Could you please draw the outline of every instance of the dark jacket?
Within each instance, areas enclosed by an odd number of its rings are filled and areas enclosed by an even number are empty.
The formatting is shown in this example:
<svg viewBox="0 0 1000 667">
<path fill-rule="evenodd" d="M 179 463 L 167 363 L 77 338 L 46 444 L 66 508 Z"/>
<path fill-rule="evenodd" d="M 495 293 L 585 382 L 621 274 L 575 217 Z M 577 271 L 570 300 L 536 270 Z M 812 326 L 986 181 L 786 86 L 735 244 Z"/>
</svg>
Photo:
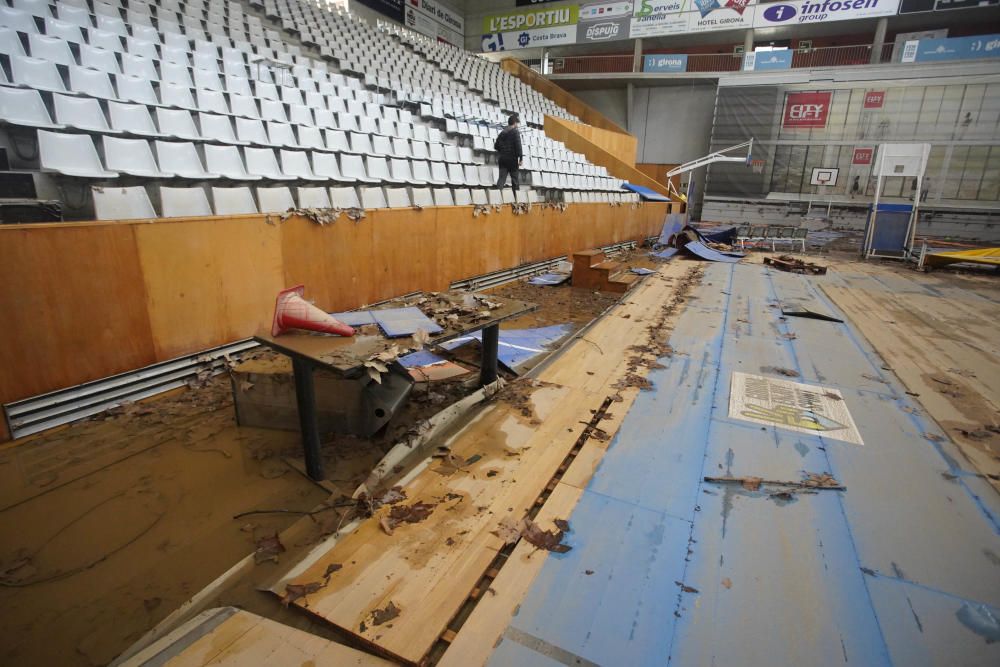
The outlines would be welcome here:
<svg viewBox="0 0 1000 667">
<path fill-rule="evenodd" d="M 521 160 L 523 156 L 521 141 L 517 128 L 509 127 L 502 130 L 495 141 L 494 147 L 500 157 L 510 161 L 514 161 Z"/>
</svg>

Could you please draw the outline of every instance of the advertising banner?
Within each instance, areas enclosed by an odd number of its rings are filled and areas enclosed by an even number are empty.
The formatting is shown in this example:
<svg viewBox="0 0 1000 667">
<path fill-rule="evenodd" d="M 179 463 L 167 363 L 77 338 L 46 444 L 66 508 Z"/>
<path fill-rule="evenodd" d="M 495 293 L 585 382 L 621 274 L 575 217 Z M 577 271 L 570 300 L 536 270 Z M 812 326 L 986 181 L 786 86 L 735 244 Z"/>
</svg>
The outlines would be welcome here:
<svg viewBox="0 0 1000 667">
<path fill-rule="evenodd" d="M 789 129 L 808 128 L 826 128 L 832 94 L 829 90 L 821 92 L 791 92 L 786 94 L 782 126 Z"/>
<path fill-rule="evenodd" d="M 974 8 L 981 7 L 996 6 L 1000 5 L 1000 0 L 936 0 L 935 5 L 935 10 L 938 11 L 942 10 Z"/>
<path fill-rule="evenodd" d="M 744 54 L 744 71 L 762 71 L 790 69 L 792 65 L 793 53 L 791 50 L 785 49 L 784 50 L 768 51 L 761 51 Z"/>
<path fill-rule="evenodd" d="M 761 28 L 810 23 L 821 23 L 895 15 L 899 7 L 899 0 L 795 0 L 785 3 L 780 2 L 758 6 L 752 26 Z"/>
<path fill-rule="evenodd" d="M 658 55 L 645 55 L 644 60 L 643 72 L 686 72 L 688 56 L 685 54 L 660 54 Z"/>
<path fill-rule="evenodd" d="M 919 40 L 916 45 L 915 52 L 911 49 L 909 53 L 905 53 L 903 62 L 923 62 L 1000 57 L 1000 34 L 993 34 L 967 37 Z M 907 45 L 913 44 L 909 41 Z"/>
<path fill-rule="evenodd" d="M 874 151 L 874 147 L 865 147 L 861 148 L 855 148 L 852 157 L 852 165 L 870 165 L 872 162 Z"/>
<path fill-rule="evenodd" d="M 630 21 L 630 38 L 637 38 L 660 35 L 678 34 L 687 32 L 688 18 L 686 12 L 689 0 L 636 0 L 632 17 Z"/>
<path fill-rule="evenodd" d="M 404 23 L 404 0 L 355 0 L 360 4 L 366 7 L 382 14 L 399 23 Z"/>
<path fill-rule="evenodd" d="M 885 96 L 885 91 L 867 91 L 863 101 L 863 109 L 880 109 L 884 106 Z"/>
<path fill-rule="evenodd" d="M 484 16 L 483 33 L 500 33 L 526 30 L 552 28 L 563 26 L 575 26 L 578 19 L 578 6 L 573 5 L 549 9 L 535 9 L 510 12 L 502 14 Z"/>
<path fill-rule="evenodd" d="M 593 42 L 622 40 L 630 38 L 630 21 L 633 10 L 633 2 L 624 1 L 598 2 L 580 5 L 579 11 L 577 36 L 580 42 Z"/>
<path fill-rule="evenodd" d="M 405 26 L 410 29 L 429 37 L 456 46 L 462 47 L 464 42 L 464 35 L 439 23 L 429 15 L 420 11 L 413 6 L 407 5 L 405 9 Z"/>
<path fill-rule="evenodd" d="M 577 25 L 543 28 L 513 32 L 504 32 L 492 34 L 483 34 L 482 39 L 482 51 L 487 52 L 506 51 L 527 48 L 546 47 L 560 45 L 574 44 L 577 40 Z"/>
<path fill-rule="evenodd" d="M 487 52 L 505 51 L 518 49 L 555 46 L 577 43 L 577 34 L 578 6 L 574 5 L 552 9 L 535 9 L 488 16 L 484 18 L 484 33 L 482 37 L 482 51 Z"/>
<path fill-rule="evenodd" d="M 755 12 L 754 0 L 692 0 L 691 10 L 695 10 L 688 14 L 688 32 L 703 32 L 720 30 L 745 29 L 753 27 Z"/>
<path fill-rule="evenodd" d="M 407 4 L 422 13 L 427 15 L 443 26 L 464 36 L 465 32 L 464 18 L 460 13 L 436 0 L 407 0 Z"/>
</svg>

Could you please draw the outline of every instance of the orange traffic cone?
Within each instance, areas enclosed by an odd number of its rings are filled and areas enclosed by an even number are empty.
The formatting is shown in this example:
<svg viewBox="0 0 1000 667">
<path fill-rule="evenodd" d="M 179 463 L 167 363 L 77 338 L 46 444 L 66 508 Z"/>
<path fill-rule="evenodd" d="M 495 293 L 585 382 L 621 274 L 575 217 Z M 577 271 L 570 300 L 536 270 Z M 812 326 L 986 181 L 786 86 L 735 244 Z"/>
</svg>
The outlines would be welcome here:
<svg viewBox="0 0 1000 667">
<path fill-rule="evenodd" d="M 354 328 L 344 324 L 322 310 L 303 299 L 304 285 L 282 290 L 277 296 L 272 326 L 272 336 L 278 336 L 292 328 L 348 336 L 354 336 Z"/>
</svg>

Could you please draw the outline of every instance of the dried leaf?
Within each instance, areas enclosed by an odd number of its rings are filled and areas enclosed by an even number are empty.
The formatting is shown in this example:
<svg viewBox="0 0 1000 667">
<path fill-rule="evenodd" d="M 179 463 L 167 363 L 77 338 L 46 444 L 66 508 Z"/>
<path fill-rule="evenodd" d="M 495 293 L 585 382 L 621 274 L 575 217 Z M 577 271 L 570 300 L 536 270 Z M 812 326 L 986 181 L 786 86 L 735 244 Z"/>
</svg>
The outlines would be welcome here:
<svg viewBox="0 0 1000 667">
<path fill-rule="evenodd" d="M 424 348 L 428 343 L 430 339 L 428 332 L 423 329 L 418 329 L 412 334 L 412 339 L 415 345 L 419 348 Z"/>
<path fill-rule="evenodd" d="M 759 490 L 763 478 L 757 477 L 749 476 L 743 478 L 742 485 L 746 490 L 751 491 L 755 491 Z"/>
<path fill-rule="evenodd" d="M 270 560 L 278 563 L 278 554 L 286 551 L 286 549 L 280 540 L 276 532 L 272 535 L 262 537 L 255 541 L 256 549 L 254 555 L 257 564 Z"/>
<path fill-rule="evenodd" d="M 730 589 L 732 585 L 731 579 L 727 577 L 727 578 L 722 579 L 721 583 L 723 587 L 727 588 L 725 589 Z"/>
<path fill-rule="evenodd" d="M 287 584 L 285 588 L 285 594 L 281 600 L 282 605 L 286 607 L 297 600 L 322 589 L 326 585 L 317 581 L 304 584 Z"/>
<path fill-rule="evenodd" d="M 430 503 L 417 502 L 411 505 L 394 505 L 390 511 L 389 517 L 395 524 L 402 523 L 416 523 L 424 520 L 430 516 L 434 509 L 435 505 Z"/>
<path fill-rule="evenodd" d="M 683 593 L 699 593 L 698 589 L 688 586 L 679 581 L 675 581 L 675 584 L 679 586 Z"/>
<path fill-rule="evenodd" d="M 516 520 L 510 515 L 501 520 L 496 530 L 491 532 L 505 542 L 505 545 L 515 544 L 521 535 L 521 527 L 520 522 Z"/>
<path fill-rule="evenodd" d="M 381 625 L 398 617 L 401 611 L 391 600 L 388 605 L 383 609 L 375 609 L 372 613 L 372 621 L 374 625 Z"/>
<path fill-rule="evenodd" d="M 324 578 L 328 579 L 336 572 L 342 569 L 342 565 L 338 563 L 333 563 L 328 565 L 326 570 L 324 574 Z"/>
<path fill-rule="evenodd" d="M 563 519 L 554 519 L 553 524 L 560 530 L 566 532 L 570 532 L 570 526 L 568 521 Z"/>
<path fill-rule="evenodd" d="M 382 380 L 381 379 L 381 375 L 377 369 L 369 367 L 367 368 L 367 372 L 370 378 L 376 382 L 376 383 L 381 384 Z"/>
<path fill-rule="evenodd" d="M 388 535 L 393 535 L 394 529 L 394 525 L 392 521 L 389 517 L 380 517 L 379 524 L 383 531 Z"/>
<path fill-rule="evenodd" d="M 242 380 L 239 386 L 240 391 L 245 393 L 251 389 L 255 385 L 247 380 Z"/>
<path fill-rule="evenodd" d="M 565 553 L 571 550 L 571 546 L 561 543 L 563 536 L 563 531 L 554 532 L 550 531 L 544 531 L 530 519 L 526 518 L 522 520 L 522 526 L 521 535 L 530 543 L 538 548 L 544 549 L 556 553 Z"/>
</svg>

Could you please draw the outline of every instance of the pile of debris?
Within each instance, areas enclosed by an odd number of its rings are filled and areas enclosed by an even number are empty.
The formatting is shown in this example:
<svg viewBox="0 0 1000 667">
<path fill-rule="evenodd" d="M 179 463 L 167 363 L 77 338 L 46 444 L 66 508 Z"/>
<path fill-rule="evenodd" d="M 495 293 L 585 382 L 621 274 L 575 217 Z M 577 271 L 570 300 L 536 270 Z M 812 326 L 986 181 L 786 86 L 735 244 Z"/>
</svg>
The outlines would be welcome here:
<svg viewBox="0 0 1000 667">
<path fill-rule="evenodd" d="M 826 267 L 801 260 L 788 255 L 782 255 L 776 258 L 770 257 L 764 257 L 764 264 L 768 265 L 783 271 L 800 274 L 821 275 L 825 275 L 827 271 Z"/>
</svg>

